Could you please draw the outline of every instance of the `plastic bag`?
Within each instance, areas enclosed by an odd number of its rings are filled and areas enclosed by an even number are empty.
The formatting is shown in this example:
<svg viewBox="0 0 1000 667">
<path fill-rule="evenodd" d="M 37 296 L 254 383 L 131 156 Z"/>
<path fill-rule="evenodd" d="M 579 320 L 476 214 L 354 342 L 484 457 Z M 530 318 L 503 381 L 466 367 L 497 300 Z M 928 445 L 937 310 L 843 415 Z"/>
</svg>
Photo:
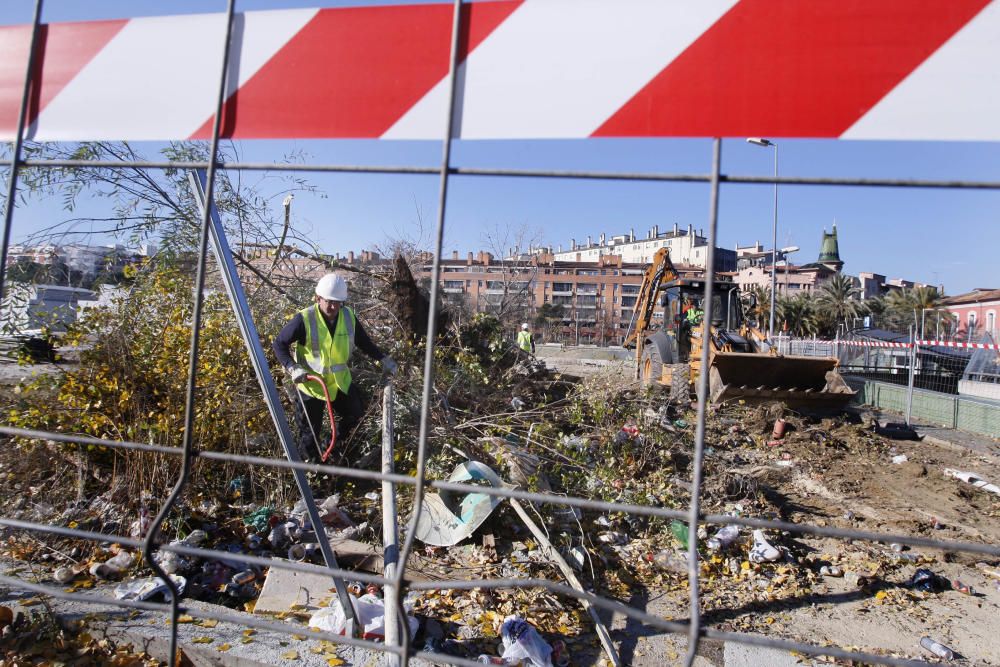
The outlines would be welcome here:
<svg viewBox="0 0 1000 667">
<path fill-rule="evenodd" d="M 522 660 L 533 667 L 552 667 L 551 659 L 552 647 L 543 640 L 535 628 L 525 620 L 517 616 L 507 616 L 501 628 L 501 635 L 504 651 L 501 657 L 505 662 L 515 664 Z"/>
<path fill-rule="evenodd" d="M 350 599 L 355 612 L 355 619 L 361 627 L 362 637 L 366 639 L 383 639 L 385 634 L 385 617 L 384 600 L 370 594 L 363 595 L 359 598 L 351 594 Z M 309 627 L 336 634 L 345 634 L 346 619 L 338 596 L 334 598 L 329 607 L 322 608 L 312 615 L 309 621 Z M 411 635 L 416 635 L 419 625 L 415 618 L 407 614 L 407 621 Z"/>
</svg>

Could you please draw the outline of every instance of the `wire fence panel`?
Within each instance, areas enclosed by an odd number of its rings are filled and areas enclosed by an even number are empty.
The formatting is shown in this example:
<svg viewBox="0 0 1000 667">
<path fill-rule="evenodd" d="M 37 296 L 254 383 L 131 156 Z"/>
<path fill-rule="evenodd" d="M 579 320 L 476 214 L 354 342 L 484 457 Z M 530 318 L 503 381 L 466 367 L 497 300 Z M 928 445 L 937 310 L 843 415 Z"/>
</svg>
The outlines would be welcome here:
<svg viewBox="0 0 1000 667">
<path fill-rule="evenodd" d="M 457 0 L 446 14 L 441 6 L 424 7 L 436 35 L 447 39 L 447 75 L 428 78 L 436 87 L 431 110 L 421 108 L 415 131 L 422 138 L 433 127 L 443 148 L 438 168 L 403 166 L 244 164 L 220 160 L 219 138 L 233 133 L 235 107 L 231 41 L 237 31 L 242 46 L 248 27 L 229 0 L 224 37 L 202 78 L 216 86 L 211 128 L 186 133 L 211 138 L 207 160 L 162 161 L 24 160 L 22 143 L 29 121 L 31 91 L 42 84 L 43 69 L 35 66 L 42 2 L 37 3 L 13 143 L 3 238 L 4 273 L 19 179 L 23 169 L 54 170 L 70 167 L 119 170 L 207 169 L 204 199 L 210 204 L 222 171 L 332 172 L 436 174 L 440 179 L 420 400 L 409 416 L 419 423 L 411 474 L 392 473 L 391 450 L 383 460 L 383 473 L 352 466 L 301 463 L 288 453 L 289 460 L 199 448 L 195 431 L 196 412 L 208 411 L 199 377 L 206 352 L 200 347 L 209 255 L 210 205 L 198 209 L 196 277 L 190 316 L 181 322 L 190 329 L 184 385 L 186 390 L 180 447 L 132 441 L 125 424 L 113 424 L 123 436 L 115 440 L 3 425 L 0 432 L 11 438 L 75 445 L 77 452 L 127 452 L 150 461 L 151 468 L 164 459 L 181 462 L 170 492 L 140 538 L 14 517 L 0 517 L 4 529 L 141 549 L 147 563 L 171 591 L 166 604 L 117 599 L 1 576 L 0 582 L 12 588 L 50 596 L 165 614 L 171 622 L 169 664 L 178 663 L 178 625 L 185 614 L 298 636 L 303 626 L 236 613 L 206 612 L 185 604 L 181 587 L 162 566 L 164 553 L 342 579 L 386 586 L 383 604 L 406 614 L 403 603 L 410 593 L 531 589 L 628 617 L 639 623 L 686 639 L 684 664 L 693 664 L 701 642 L 710 639 L 866 663 L 893 665 L 925 664 L 891 655 L 771 637 L 764 632 L 731 632 L 728 620 L 744 613 L 707 584 L 724 567 L 705 530 L 729 526 L 867 543 L 873 551 L 889 543 L 1000 558 L 1000 545 L 859 528 L 859 524 L 807 523 L 781 516 L 742 516 L 739 510 L 707 514 L 702 508 L 717 442 L 744 433 L 736 422 L 720 435 L 709 422 L 709 372 L 698 376 L 691 479 L 673 482 L 687 492 L 686 506 L 668 506 L 648 496 L 608 495 L 588 498 L 505 487 L 496 488 L 433 479 L 428 466 L 433 432 L 432 407 L 447 400 L 435 383 L 441 261 L 445 231 L 452 218 L 446 206 L 452 175 L 706 183 L 710 188 L 704 318 L 710 322 L 720 188 L 725 183 L 844 185 L 1000 189 L 999 183 L 733 176 L 721 174 L 721 139 L 713 141 L 711 174 L 659 174 L 456 168 L 451 155 L 453 137 L 466 131 L 475 136 L 475 114 L 484 112 L 461 96 L 469 94 L 458 73 L 470 47 L 465 20 L 485 32 L 484 19 L 500 23 L 518 3 L 465 3 Z M 408 557 L 420 551 L 415 542 L 430 490 L 542 504 L 638 518 L 660 519 L 686 546 L 684 563 L 671 565 L 686 581 L 687 602 L 675 614 L 654 615 L 620 600 L 551 579 L 500 575 L 492 578 L 418 580 Z M 183 497 L 192 493 L 192 466 L 224 463 L 295 472 L 300 480 L 306 472 L 388 483 L 388 491 L 413 490 L 413 508 L 398 554 L 398 568 L 380 575 L 340 569 L 332 560 L 324 567 L 265 557 L 243 550 L 202 549 L 190 543 L 165 543 L 164 527 Z M 941 321 L 934 320 L 935 338 L 928 337 L 928 329 L 856 331 L 833 342 L 778 336 L 777 347 L 781 355 L 837 358 L 844 373 L 862 382 L 862 401 L 925 421 L 1000 436 L 999 399 L 1000 363 L 991 338 L 981 348 L 958 346 L 954 332 L 940 333 Z M 329 632 L 316 632 L 316 638 L 396 656 L 402 665 L 414 657 L 445 664 L 479 664 L 456 656 L 419 650 L 405 627 L 396 644 Z M 766 595 L 769 587 L 796 575 L 777 570 L 774 578 L 736 579 Z M 740 485 L 757 483 L 724 471 L 726 492 L 737 498 Z M 769 552 L 755 534 L 757 557 L 773 562 L 780 557 Z M 711 341 L 705 336 L 700 351 L 703 369 L 708 367 Z M 738 562 L 724 565 L 737 578 L 752 565 Z M 456 111 L 463 103 L 468 116 L 456 132 Z M 609 664 L 622 664 L 613 647 L 605 646 Z M 57 129 L 64 118 L 52 112 L 44 119 Z M 577 131 L 586 137 L 597 130 L 580 121 Z M 666 425 L 674 431 L 690 426 L 680 418 Z M 833 436 L 819 428 L 813 430 L 820 444 Z M 307 505 L 313 501 L 308 487 L 301 491 Z M 6 273 L 0 275 L 0 295 L 5 285 Z M 950 15 L 955 31 L 963 23 Z M 555 559 L 556 547 L 543 547 Z M 389 120 L 406 124 L 402 114 Z M 799 565 L 789 557 L 788 570 Z"/>
</svg>

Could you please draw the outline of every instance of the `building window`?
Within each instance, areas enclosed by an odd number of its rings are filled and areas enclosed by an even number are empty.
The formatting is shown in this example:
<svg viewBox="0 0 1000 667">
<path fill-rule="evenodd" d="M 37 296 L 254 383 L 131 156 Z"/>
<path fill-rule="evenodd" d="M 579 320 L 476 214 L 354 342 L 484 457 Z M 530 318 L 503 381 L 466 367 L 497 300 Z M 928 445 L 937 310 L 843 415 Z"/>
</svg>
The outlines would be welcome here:
<svg viewBox="0 0 1000 667">
<path fill-rule="evenodd" d="M 967 328 L 970 335 L 975 331 L 976 327 L 976 312 L 968 312 L 968 326 Z"/>
<path fill-rule="evenodd" d="M 988 311 L 986 318 L 986 329 L 991 335 L 995 336 L 995 311 Z"/>
</svg>

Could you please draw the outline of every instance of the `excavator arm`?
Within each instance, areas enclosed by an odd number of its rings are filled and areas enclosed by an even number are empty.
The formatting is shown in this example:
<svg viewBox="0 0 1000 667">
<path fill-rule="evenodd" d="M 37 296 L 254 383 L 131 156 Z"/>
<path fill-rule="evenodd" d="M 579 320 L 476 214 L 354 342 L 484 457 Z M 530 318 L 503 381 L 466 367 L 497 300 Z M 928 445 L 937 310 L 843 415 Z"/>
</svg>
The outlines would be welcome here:
<svg viewBox="0 0 1000 667">
<path fill-rule="evenodd" d="M 678 279 L 678 274 L 670 258 L 668 248 L 664 247 L 657 250 L 650 265 L 646 270 L 634 308 L 630 328 L 623 343 L 624 348 L 636 344 L 636 360 L 641 358 L 644 339 L 652 320 L 658 293 L 662 283 Z"/>
</svg>

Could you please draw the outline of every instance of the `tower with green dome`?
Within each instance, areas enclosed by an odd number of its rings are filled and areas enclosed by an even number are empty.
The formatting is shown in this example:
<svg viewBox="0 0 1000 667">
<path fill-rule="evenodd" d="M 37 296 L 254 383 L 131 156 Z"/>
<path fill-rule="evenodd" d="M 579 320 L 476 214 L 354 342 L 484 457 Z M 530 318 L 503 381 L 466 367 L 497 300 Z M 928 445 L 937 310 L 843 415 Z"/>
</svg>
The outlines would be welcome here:
<svg viewBox="0 0 1000 667">
<path fill-rule="evenodd" d="M 824 229 L 817 263 L 825 266 L 839 273 L 844 264 L 839 255 L 839 250 L 836 224 L 833 224 L 832 232 L 828 233 Z"/>
</svg>

